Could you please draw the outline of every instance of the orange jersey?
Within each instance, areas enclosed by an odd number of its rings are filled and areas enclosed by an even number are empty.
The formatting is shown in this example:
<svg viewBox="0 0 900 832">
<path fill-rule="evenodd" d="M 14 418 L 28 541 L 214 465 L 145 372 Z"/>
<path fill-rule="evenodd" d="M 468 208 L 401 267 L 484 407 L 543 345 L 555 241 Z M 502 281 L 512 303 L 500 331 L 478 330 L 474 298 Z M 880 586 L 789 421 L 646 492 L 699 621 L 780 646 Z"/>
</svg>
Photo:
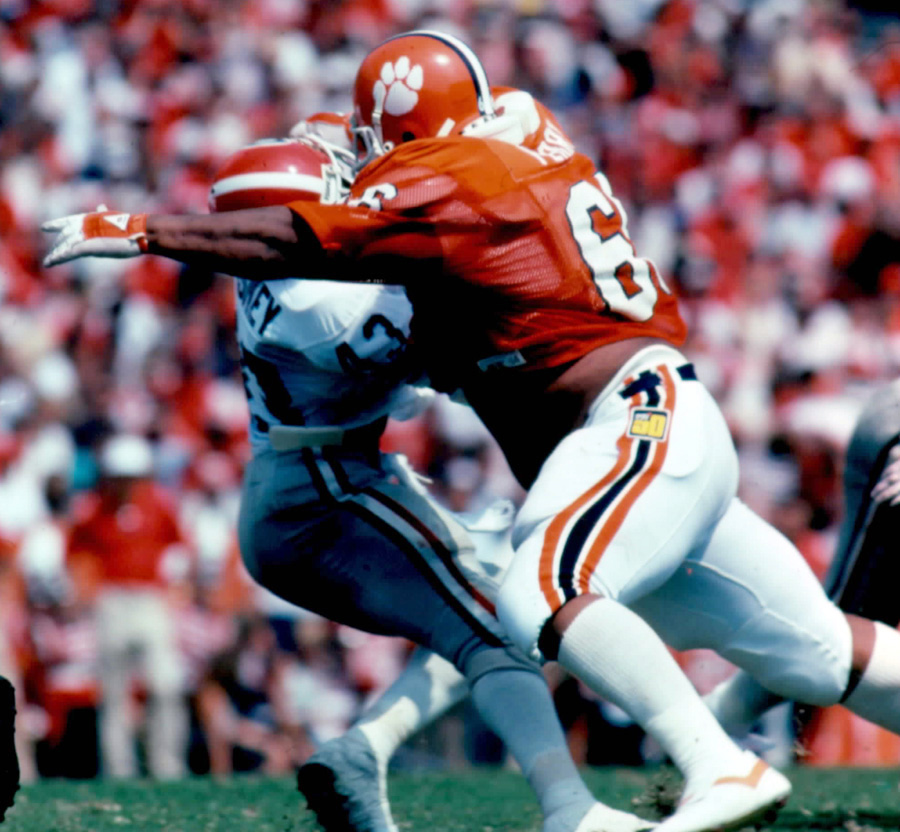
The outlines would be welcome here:
<svg viewBox="0 0 900 832">
<path fill-rule="evenodd" d="M 88 494 L 76 508 L 76 515 L 68 543 L 68 556 L 74 560 L 85 557 L 95 559 L 103 584 L 126 585 L 154 585 L 163 583 L 162 561 L 168 547 L 183 542 L 174 506 L 168 494 L 152 482 L 142 481 L 134 485 L 127 499 L 120 503 L 110 502 L 97 493 Z"/>
<path fill-rule="evenodd" d="M 686 332 L 673 295 L 650 261 L 637 257 L 627 234 L 625 213 L 603 177 L 585 156 L 574 153 L 571 144 L 545 110 L 538 130 L 518 146 L 504 141 L 463 136 L 408 142 L 367 166 L 358 177 L 345 204 L 294 203 L 290 207 L 311 226 L 339 277 L 404 283 L 414 307 L 413 336 L 424 352 L 433 381 L 444 387 L 490 384 L 495 372 L 523 377 L 540 370 L 561 370 L 597 347 L 631 337 L 656 337 L 679 346 Z"/>
</svg>

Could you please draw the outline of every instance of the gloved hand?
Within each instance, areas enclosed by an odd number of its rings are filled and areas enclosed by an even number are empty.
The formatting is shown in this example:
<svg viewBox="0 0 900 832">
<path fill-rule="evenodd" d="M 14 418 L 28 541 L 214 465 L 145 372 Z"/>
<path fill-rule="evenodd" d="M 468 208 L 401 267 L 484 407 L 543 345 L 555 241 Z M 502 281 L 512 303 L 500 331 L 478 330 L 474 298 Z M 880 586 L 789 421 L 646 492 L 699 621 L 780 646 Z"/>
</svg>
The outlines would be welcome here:
<svg viewBox="0 0 900 832">
<path fill-rule="evenodd" d="M 105 206 L 99 206 L 98 211 L 94 212 L 70 215 L 46 222 L 40 227 L 43 231 L 57 234 L 52 248 L 42 262 L 45 267 L 57 265 L 80 257 L 91 256 L 122 258 L 137 256 L 147 251 L 146 214 L 130 214 L 105 210 Z"/>
</svg>

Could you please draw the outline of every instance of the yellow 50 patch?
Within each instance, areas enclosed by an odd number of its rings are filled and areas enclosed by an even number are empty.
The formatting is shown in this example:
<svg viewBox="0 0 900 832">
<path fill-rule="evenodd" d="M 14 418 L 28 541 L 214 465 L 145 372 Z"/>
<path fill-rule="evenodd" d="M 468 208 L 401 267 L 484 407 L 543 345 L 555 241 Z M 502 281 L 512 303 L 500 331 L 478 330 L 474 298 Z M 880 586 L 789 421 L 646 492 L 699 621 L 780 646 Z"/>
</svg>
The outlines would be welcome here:
<svg viewBox="0 0 900 832">
<path fill-rule="evenodd" d="M 670 416 L 669 411 L 645 408 L 638 408 L 633 411 L 628 431 L 628 435 L 635 438 L 662 441 L 666 439 Z"/>
</svg>

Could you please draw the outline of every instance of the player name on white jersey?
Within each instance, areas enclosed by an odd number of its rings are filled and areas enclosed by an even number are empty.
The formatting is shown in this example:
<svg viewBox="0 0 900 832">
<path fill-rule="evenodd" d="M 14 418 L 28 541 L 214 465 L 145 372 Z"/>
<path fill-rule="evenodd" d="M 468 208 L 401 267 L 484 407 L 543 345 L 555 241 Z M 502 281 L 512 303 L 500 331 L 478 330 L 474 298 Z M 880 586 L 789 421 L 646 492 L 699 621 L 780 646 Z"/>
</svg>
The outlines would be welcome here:
<svg viewBox="0 0 900 832">
<path fill-rule="evenodd" d="M 354 426 L 367 423 L 407 405 L 421 394 L 407 383 L 415 373 L 409 349 L 411 306 L 403 290 L 392 286 L 286 279 L 261 282 L 237 280 L 237 335 L 243 358 L 243 373 L 251 416 L 250 435 L 254 448 L 268 444 L 267 433 L 272 425 Z"/>
</svg>

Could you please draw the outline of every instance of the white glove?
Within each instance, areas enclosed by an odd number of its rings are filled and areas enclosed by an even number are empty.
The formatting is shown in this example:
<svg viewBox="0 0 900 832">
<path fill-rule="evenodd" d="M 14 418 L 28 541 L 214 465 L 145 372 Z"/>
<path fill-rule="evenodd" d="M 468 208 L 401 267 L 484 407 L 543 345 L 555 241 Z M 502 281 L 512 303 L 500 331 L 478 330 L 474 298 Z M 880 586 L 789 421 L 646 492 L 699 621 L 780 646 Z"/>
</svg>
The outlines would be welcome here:
<svg viewBox="0 0 900 832">
<path fill-rule="evenodd" d="M 900 445 L 895 445 L 889 452 L 886 464 L 878 481 L 871 491 L 871 497 L 877 505 L 888 501 L 892 505 L 900 504 Z"/>
<path fill-rule="evenodd" d="M 43 266 L 49 267 L 82 257 L 91 256 L 122 258 L 137 256 L 147 251 L 146 214 L 132 214 L 108 211 L 102 205 L 97 212 L 70 215 L 46 222 L 40 227 L 43 231 L 57 234 L 51 250 L 43 260 Z"/>
</svg>

